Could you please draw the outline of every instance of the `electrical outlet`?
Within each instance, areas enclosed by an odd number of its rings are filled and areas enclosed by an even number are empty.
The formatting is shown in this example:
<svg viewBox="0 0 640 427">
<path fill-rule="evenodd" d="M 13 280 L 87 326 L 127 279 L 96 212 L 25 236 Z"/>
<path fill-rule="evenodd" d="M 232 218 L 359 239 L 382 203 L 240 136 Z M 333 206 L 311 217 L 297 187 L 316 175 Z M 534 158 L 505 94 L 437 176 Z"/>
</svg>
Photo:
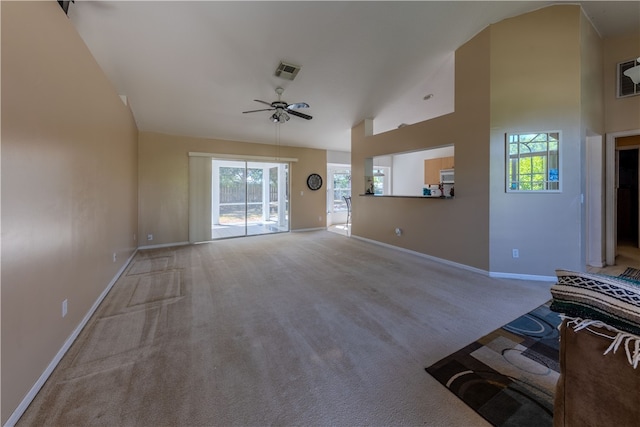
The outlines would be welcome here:
<svg viewBox="0 0 640 427">
<path fill-rule="evenodd" d="M 66 298 L 62 303 L 62 315 L 63 319 L 67 314 L 68 308 L 68 301 Z"/>
<path fill-rule="evenodd" d="M 395 231 L 396 236 L 401 236 L 402 234 L 402 229 L 398 228 L 396 228 Z"/>
<path fill-rule="evenodd" d="M 113 262 L 116 262 L 117 260 L 117 255 L 115 251 L 113 254 Z"/>
<path fill-rule="evenodd" d="M 519 250 L 517 249 L 512 249 L 512 257 L 515 258 L 519 258 Z"/>
<path fill-rule="evenodd" d="M 136 241 L 137 240 L 137 236 L 136 233 L 133 233 L 133 241 Z"/>
<path fill-rule="evenodd" d="M 153 234 L 148 234 L 147 236 L 147 240 L 150 241 L 154 240 L 153 239 Z"/>
</svg>

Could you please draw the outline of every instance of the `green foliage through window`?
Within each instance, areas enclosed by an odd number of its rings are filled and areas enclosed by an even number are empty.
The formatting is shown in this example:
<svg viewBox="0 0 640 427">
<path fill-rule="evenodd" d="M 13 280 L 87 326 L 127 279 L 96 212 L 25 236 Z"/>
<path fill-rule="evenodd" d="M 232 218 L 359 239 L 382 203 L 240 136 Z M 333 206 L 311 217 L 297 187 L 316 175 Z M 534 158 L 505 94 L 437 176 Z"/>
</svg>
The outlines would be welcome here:
<svg viewBox="0 0 640 427">
<path fill-rule="evenodd" d="M 559 132 L 540 132 L 542 133 L 507 134 L 507 191 L 559 191 Z"/>
<path fill-rule="evenodd" d="M 347 206 L 344 197 L 349 197 L 351 194 L 351 173 L 350 169 L 342 169 L 338 170 L 333 170 L 333 212 L 347 211 Z"/>
<path fill-rule="evenodd" d="M 374 168 L 373 172 L 374 174 L 374 181 L 373 179 L 374 187 L 374 194 L 377 195 L 383 195 L 384 193 L 385 173 L 384 169 L 378 168 Z"/>
</svg>

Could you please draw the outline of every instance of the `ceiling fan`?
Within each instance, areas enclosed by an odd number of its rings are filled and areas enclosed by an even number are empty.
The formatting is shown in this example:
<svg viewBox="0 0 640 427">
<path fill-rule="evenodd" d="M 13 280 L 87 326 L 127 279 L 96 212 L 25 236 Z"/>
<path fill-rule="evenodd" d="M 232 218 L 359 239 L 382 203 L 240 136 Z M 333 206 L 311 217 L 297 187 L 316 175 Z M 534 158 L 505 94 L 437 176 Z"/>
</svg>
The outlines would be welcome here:
<svg viewBox="0 0 640 427">
<path fill-rule="evenodd" d="M 302 108 L 309 108 L 309 104 L 305 103 L 296 103 L 290 104 L 280 99 L 284 89 L 278 86 L 275 90 L 278 96 L 278 100 L 270 103 L 268 102 L 256 99 L 254 101 L 270 106 L 270 108 L 261 109 L 255 110 L 245 111 L 242 113 L 249 113 L 265 111 L 276 111 L 268 118 L 275 123 L 284 123 L 290 119 L 289 114 L 308 120 L 312 120 L 312 116 L 300 112 L 295 110 Z"/>
</svg>

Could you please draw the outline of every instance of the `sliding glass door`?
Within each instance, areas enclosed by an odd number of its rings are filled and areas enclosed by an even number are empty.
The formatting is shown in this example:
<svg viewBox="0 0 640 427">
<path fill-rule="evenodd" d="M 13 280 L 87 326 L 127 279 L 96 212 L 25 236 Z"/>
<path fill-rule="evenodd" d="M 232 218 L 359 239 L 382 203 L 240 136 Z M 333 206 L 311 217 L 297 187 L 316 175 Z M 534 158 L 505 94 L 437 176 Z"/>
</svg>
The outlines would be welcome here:
<svg viewBox="0 0 640 427">
<path fill-rule="evenodd" d="M 213 159 L 212 164 L 212 239 L 242 236 L 246 235 L 247 213 L 247 170 L 245 161 L 226 161 Z"/>
<path fill-rule="evenodd" d="M 289 231 L 288 174 L 289 170 L 288 163 L 258 162 L 212 159 L 211 178 L 211 239 L 218 239 L 242 236 L 265 234 Z"/>
</svg>

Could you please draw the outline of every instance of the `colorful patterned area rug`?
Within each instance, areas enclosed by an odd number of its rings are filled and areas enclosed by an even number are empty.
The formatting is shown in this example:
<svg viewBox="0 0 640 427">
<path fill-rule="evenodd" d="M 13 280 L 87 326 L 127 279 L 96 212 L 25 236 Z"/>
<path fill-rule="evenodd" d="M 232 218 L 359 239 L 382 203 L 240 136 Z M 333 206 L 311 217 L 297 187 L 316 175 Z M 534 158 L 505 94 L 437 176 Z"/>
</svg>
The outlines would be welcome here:
<svg viewBox="0 0 640 427">
<path fill-rule="evenodd" d="M 550 311 L 550 301 L 541 306 L 443 359 L 425 370 L 494 426 L 553 426 L 553 403 L 556 383 L 559 376 L 559 335 L 558 326 L 561 321 L 557 313 Z"/>
</svg>

